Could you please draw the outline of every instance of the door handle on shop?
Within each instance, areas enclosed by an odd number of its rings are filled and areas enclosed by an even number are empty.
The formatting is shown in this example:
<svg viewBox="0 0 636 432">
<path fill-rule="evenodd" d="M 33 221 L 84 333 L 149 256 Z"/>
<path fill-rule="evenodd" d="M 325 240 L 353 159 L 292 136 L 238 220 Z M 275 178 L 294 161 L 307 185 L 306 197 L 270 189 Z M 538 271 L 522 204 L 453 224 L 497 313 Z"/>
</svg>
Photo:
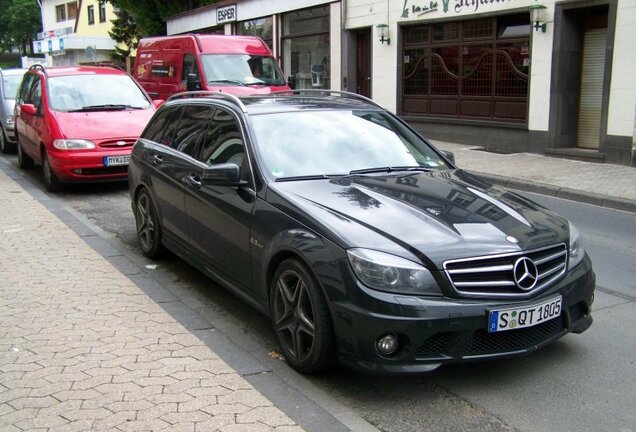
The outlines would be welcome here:
<svg viewBox="0 0 636 432">
<path fill-rule="evenodd" d="M 159 155 L 154 155 L 153 157 L 153 161 L 155 165 L 160 165 L 163 161 L 162 157 Z"/>
<path fill-rule="evenodd" d="M 186 177 L 187 182 L 192 186 L 196 188 L 200 188 L 202 186 L 202 182 L 201 182 L 199 177 L 195 175 L 191 175 Z"/>
</svg>

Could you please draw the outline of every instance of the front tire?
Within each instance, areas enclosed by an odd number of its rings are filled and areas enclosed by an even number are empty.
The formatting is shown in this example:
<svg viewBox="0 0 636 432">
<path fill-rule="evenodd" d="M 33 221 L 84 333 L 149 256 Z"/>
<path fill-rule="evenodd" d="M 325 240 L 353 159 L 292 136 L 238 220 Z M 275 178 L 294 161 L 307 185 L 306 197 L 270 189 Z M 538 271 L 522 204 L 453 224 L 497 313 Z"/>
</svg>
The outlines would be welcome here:
<svg viewBox="0 0 636 432">
<path fill-rule="evenodd" d="M 0 151 L 4 154 L 6 154 L 11 153 L 15 151 L 15 145 L 9 142 L 5 132 L 3 128 L 0 128 Z"/>
<path fill-rule="evenodd" d="M 303 373 L 315 373 L 332 368 L 336 361 L 336 345 L 332 322 L 327 304 L 323 294 L 313 276 L 303 263 L 296 259 L 287 259 L 279 265 L 274 276 L 270 292 L 270 316 L 276 336 L 287 361 L 296 370 Z"/>
<path fill-rule="evenodd" d="M 26 170 L 28 169 L 32 169 L 34 166 L 34 160 L 28 155 L 24 152 L 21 146 L 19 139 L 18 138 L 17 146 L 18 164 L 19 168 Z"/>
<path fill-rule="evenodd" d="M 154 202 L 148 190 L 144 188 L 140 190 L 135 199 L 135 217 L 137 236 L 138 242 L 143 254 L 150 258 L 157 258 L 163 251 L 163 247 L 161 243 L 161 229 Z"/>
<path fill-rule="evenodd" d="M 54 172 L 50 164 L 46 151 L 42 151 L 42 170 L 44 182 L 46 189 L 51 192 L 58 192 L 62 190 L 63 186 Z"/>
</svg>

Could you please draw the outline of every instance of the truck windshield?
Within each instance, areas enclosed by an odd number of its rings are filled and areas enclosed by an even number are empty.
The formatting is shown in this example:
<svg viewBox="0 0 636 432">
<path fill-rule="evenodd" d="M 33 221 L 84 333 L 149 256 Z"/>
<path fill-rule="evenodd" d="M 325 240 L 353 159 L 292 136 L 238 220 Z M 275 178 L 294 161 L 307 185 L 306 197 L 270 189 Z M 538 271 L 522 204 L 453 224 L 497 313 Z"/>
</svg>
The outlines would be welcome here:
<svg viewBox="0 0 636 432">
<path fill-rule="evenodd" d="M 254 56 L 246 54 L 207 54 L 202 56 L 202 62 L 205 75 L 208 84 L 251 85 L 284 86 L 285 84 L 284 78 L 277 64 L 272 57 L 264 56 Z"/>
</svg>

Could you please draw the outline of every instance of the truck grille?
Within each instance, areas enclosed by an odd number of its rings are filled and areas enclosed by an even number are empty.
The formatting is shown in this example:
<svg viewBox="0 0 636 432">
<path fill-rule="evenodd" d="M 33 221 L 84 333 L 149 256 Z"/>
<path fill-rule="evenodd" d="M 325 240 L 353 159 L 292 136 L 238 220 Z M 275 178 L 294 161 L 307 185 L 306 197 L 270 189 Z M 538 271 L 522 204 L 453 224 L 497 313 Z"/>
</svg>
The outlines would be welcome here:
<svg viewBox="0 0 636 432">
<path fill-rule="evenodd" d="M 522 298 L 527 297 L 550 286 L 562 277 L 566 270 L 567 258 L 567 246 L 562 243 L 552 246 L 510 254 L 488 256 L 446 261 L 444 265 L 444 269 L 456 292 L 461 296 L 467 297 L 496 298 Z"/>
</svg>

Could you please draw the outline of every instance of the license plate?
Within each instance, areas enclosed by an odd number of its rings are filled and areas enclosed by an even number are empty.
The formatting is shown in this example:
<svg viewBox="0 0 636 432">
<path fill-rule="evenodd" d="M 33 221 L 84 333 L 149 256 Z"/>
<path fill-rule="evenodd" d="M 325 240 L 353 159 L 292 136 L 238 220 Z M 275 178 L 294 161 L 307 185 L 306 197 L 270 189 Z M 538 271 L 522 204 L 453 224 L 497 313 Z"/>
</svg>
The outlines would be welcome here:
<svg viewBox="0 0 636 432">
<path fill-rule="evenodd" d="M 558 296 L 534 306 L 493 310 L 489 311 L 489 319 L 488 332 L 491 333 L 530 327 L 537 325 L 556 317 L 560 316 L 562 308 L 562 297 Z"/>
<path fill-rule="evenodd" d="M 116 166 L 129 165 L 130 159 L 130 155 L 125 155 L 121 156 L 108 156 L 104 157 L 103 162 L 104 162 L 104 166 Z"/>
</svg>

